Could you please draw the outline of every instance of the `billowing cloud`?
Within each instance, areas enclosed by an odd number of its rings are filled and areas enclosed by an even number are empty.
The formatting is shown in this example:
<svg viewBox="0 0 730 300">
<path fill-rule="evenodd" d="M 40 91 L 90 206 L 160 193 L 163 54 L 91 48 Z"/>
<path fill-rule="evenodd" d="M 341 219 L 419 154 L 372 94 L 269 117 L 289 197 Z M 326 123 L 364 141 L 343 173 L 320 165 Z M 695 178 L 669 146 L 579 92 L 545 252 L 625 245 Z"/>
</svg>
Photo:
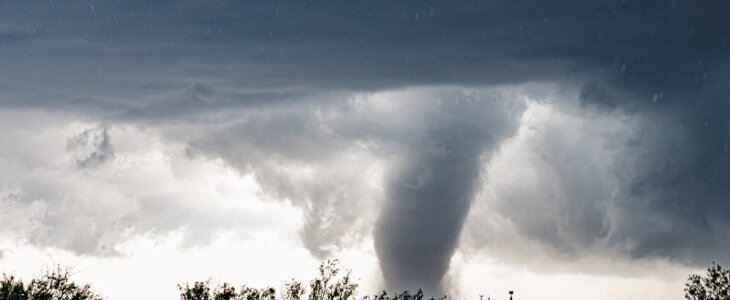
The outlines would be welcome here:
<svg viewBox="0 0 730 300">
<path fill-rule="evenodd" d="M 701 265 L 714 259 L 728 259 L 724 251 L 727 229 L 720 220 L 725 213 L 723 197 L 726 188 L 713 184 L 720 173 L 694 173 L 699 163 L 693 160 L 697 148 L 705 147 L 693 138 L 692 130 L 682 121 L 662 115 L 627 114 L 622 112 L 606 112 L 534 101 L 522 119 L 519 133 L 504 144 L 490 165 L 486 165 L 487 174 L 500 174 L 483 178 L 483 189 L 478 197 L 478 207 L 470 217 L 466 243 L 477 249 L 489 249 L 490 253 L 515 262 L 533 264 L 542 269 L 565 269 L 568 261 L 589 261 L 593 259 L 666 259 L 691 265 Z M 603 272 L 613 272 L 608 268 L 598 268 Z M 544 259 L 542 252 L 552 259 Z M 509 231 L 521 237 L 510 236 Z"/>
<path fill-rule="evenodd" d="M 237 235 L 244 239 L 253 232 L 263 230 L 274 222 L 281 222 L 283 215 L 261 206 L 256 198 L 257 187 L 250 177 L 242 176 L 224 165 L 221 161 L 205 161 L 189 159 L 182 144 L 166 140 L 153 131 L 147 131 L 134 126 L 103 126 L 79 122 L 55 114 L 15 111 L 2 111 L 3 127 L 13 129 L 4 131 L 0 135 L 8 143 L 0 155 L 0 159 L 6 167 L 0 173 L 0 200 L 3 234 L 10 234 L 15 240 L 39 246 L 66 249 L 82 255 L 119 255 L 118 245 L 138 235 L 165 235 L 174 231 L 181 231 L 184 235 L 183 246 L 196 246 L 204 244 L 219 234 L 241 228 Z M 17 126 L 19 120 L 39 121 L 29 126 Z M 100 159 L 110 152 L 114 140 L 114 159 Z"/>
<path fill-rule="evenodd" d="M 67 150 L 71 153 L 73 153 L 74 158 L 80 168 L 92 167 L 99 164 L 106 162 L 114 158 L 114 153 L 109 136 L 108 129 L 101 126 L 95 128 L 85 130 L 81 133 L 67 140 Z"/>
</svg>

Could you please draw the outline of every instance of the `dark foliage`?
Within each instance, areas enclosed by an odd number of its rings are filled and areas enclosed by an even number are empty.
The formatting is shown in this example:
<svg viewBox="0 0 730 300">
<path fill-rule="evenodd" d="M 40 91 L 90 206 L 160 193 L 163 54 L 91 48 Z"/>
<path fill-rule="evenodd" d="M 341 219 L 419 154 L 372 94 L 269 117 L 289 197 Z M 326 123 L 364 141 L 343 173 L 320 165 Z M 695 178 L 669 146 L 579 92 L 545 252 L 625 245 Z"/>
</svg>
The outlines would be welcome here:
<svg viewBox="0 0 730 300">
<path fill-rule="evenodd" d="M 243 285 L 238 289 L 227 283 L 223 283 L 213 288 L 210 280 L 188 284 L 178 284 L 181 300 L 340 300 L 356 300 L 358 284 L 353 283 L 350 270 L 341 272 L 336 259 L 320 264 L 318 277 L 310 281 L 308 289 L 300 282 L 293 279 L 285 283 L 283 291 L 279 294 L 273 286 L 259 289 Z M 0 284 L 0 300 L 99 300 L 104 299 L 92 291 L 89 285 L 78 285 L 70 280 L 70 270 L 58 266 L 54 269 L 49 269 L 41 276 L 33 279 L 27 284 L 13 275 L 4 274 Z M 689 300 L 730 300 L 730 271 L 713 262 L 704 275 L 691 274 L 685 286 L 685 298 Z M 414 293 L 407 291 L 390 295 L 384 291 L 378 294 L 363 297 L 359 300 L 434 300 L 434 298 L 426 298 L 420 289 Z M 448 299 L 445 295 L 437 300 Z M 484 300 L 483 295 L 479 300 Z"/>
<path fill-rule="evenodd" d="M 23 281 L 18 280 L 12 275 L 4 274 L 1 282 L 0 280 L 0 299 L 7 300 L 18 300 L 29 299 L 28 295 L 22 282 Z"/>
<path fill-rule="evenodd" d="M 78 285 L 70 280 L 70 270 L 58 266 L 54 269 L 47 270 L 41 277 L 32 279 L 30 283 L 26 285 L 19 279 L 12 275 L 3 274 L 3 278 L 0 282 L 0 300 L 101 300 L 102 297 L 92 292 L 89 285 Z"/>
<path fill-rule="evenodd" d="M 356 300 L 358 284 L 353 282 L 350 270 L 341 271 L 338 260 L 329 260 L 320 264 L 318 277 L 310 281 L 308 289 L 300 282 L 293 279 L 289 282 L 284 283 L 284 289 L 279 295 L 273 287 L 258 289 L 243 285 L 239 290 L 226 282 L 212 289 L 210 281 L 196 282 L 192 285 L 186 284 L 178 284 L 181 300 L 206 300 L 210 299 L 219 300 L 310 300 Z M 363 297 L 359 300 L 425 300 L 423 291 L 419 289 L 415 294 L 407 291 L 390 296 L 384 291 L 379 294 Z M 446 295 L 437 300 L 446 300 Z M 434 300 L 434 298 L 427 299 Z"/>
<path fill-rule="evenodd" d="M 206 300 L 210 299 L 219 300 L 303 300 L 307 291 L 302 283 L 292 279 L 293 280 L 284 284 L 284 291 L 278 296 L 276 289 L 272 287 L 260 289 L 249 287 L 244 285 L 238 290 L 228 283 L 224 283 L 215 288 L 211 288 L 210 280 L 202 282 L 196 282 L 191 286 L 188 284 L 179 284 L 180 296 L 182 300 Z M 308 300 L 348 300 L 355 299 L 356 290 L 358 285 L 352 282 L 350 270 L 346 271 L 343 275 L 338 277 L 340 271 L 337 260 L 330 260 L 321 264 L 319 268 L 319 276 L 310 282 L 309 289 Z"/>
<path fill-rule="evenodd" d="M 704 276 L 693 274 L 689 276 L 685 289 L 685 298 L 689 300 L 725 300 L 730 299 L 730 271 L 713 262 L 712 266 L 708 267 L 707 272 Z"/>
<path fill-rule="evenodd" d="M 424 296 L 423 291 L 420 289 L 414 293 L 407 291 L 403 291 L 402 293 L 396 294 L 391 298 L 387 293 L 388 292 L 383 291 L 379 294 L 371 296 L 366 296 L 361 300 L 424 300 Z M 447 298 L 445 295 L 437 299 L 440 300 L 446 300 Z M 434 300 L 434 298 L 428 298 L 428 300 Z"/>
</svg>

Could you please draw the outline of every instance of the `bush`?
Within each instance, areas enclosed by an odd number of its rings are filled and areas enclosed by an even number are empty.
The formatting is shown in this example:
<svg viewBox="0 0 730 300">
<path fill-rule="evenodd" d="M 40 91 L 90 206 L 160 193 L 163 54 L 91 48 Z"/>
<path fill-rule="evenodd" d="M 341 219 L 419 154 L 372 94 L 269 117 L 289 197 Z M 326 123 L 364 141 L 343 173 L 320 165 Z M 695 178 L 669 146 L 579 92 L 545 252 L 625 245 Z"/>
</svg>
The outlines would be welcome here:
<svg viewBox="0 0 730 300">
<path fill-rule="evenodd" d="M 28 299 L 28 295 L 22 282 L 23 281 L 18 280 L 12 275 L 9 276 L 3 273 L 3 278 L 0 282 L 0 299 L 7 300 L 21 300 Z"/>
<path fill-rule="evenodd" d="M 0 299 L 7 300 L 101 300 L 102 297 L 92 292 L 89 285 L 78 285 L 70 280 L 70 269 L 57 266 L 55 269 L 48 270 L 39 278 L 34 278 L 27 286 L 13 275 L 3 274 L 3 278 L 0 282 Z"/>
<path fill-rule="evenodd" d="M 268 287 L 261 289 L 243 286 L 239 290 L 227 283 L 223 283 L 215 288 L 211 288 L 210 280 L 202 282 L 195 282 L 192 286 L 188 284 L 178 284 L 181 300 L 277 300 L 277 294 L 276 289 L 272 287 Z M 330 260 L 321 264 L 319 268 L 319 276 L 310 282 L 309 289 L 308 300 L 349 300 L 354 299 L 358 285 L 351 281 L 351 274 L 348 269 L 342 277 L 336 277 L 340 272 L 337 260 Z M 293 279 L 284 285 L 284 291 L 280 297 L 284 300 L 302 300 L 307 292 L 302 283 Z"/>
<path fill-rule="evenodd" d="M 704 277 L 699 275 L 693 274 L 689 276 L 688 281 L 685 285 L 685 298 L 689 300 L 723 300 L 730 299 L 730 271 L 724 269 L 719 265 L 713 262 L 712 266 L 708 267 L 707 272 Z"/>
<path fill-rule="evenodd" d="M 358 284 L 352 282 L 351 270 L 340 271 L 338 260 L 329 260 L 319 265 L 319 275 L 310 282 L 308 291 L 302 283 L 293 279 L 284 284 L 284 290 L 278 299 L 276 291 L 272 286 L 262 289 L 251 288 L 244 285 L 238 290 L 226 282 L 214 288 L 211 287 L 210 280 L 195 282 L 192 286 L 188 284 L 178 284 L 181 300 L 278 300 L 304 300 L 306 295 L 306 300 L 356 300 Z M 390 296 L 384 290 L 379 294 L 360 298 L 360 300 L 424 300 L 424 293 L 420 289 L 414 293 L 407 291 Z M 447 296 L 443 296 L 437 300 L 446 300 Z"/>
</svg>

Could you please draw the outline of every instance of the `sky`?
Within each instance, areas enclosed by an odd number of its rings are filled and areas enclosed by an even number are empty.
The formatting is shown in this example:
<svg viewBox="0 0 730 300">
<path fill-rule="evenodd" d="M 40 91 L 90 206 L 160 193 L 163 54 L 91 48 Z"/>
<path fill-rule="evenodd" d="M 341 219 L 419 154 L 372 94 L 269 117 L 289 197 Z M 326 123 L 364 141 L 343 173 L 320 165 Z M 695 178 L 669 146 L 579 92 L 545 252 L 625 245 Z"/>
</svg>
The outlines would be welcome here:
<svg viewBox="0 0 730 300">
<path fill-rule="evenodd" d="M 360 295 L 420 288 L 431 294 L 474 300 L 481 294 L 505 298 L 508 290 L 515 290 L 515 299 L 681 299 L 686 278 L 713 263 L 730 263 L 730 23 L 730 2 L 697 0 L 493 1 L 154 1 L 0 1 L 0 270 L 27 278 L 54 264 L 73 266 L 75 280 L 88 282 L 108 299 L 177 298 L 177 283 L 208 279 L 255 286 L 278 285 L 292 278 L 311 280 L 320 261 L 337 258 L 361 281 Z"/>
</svg>

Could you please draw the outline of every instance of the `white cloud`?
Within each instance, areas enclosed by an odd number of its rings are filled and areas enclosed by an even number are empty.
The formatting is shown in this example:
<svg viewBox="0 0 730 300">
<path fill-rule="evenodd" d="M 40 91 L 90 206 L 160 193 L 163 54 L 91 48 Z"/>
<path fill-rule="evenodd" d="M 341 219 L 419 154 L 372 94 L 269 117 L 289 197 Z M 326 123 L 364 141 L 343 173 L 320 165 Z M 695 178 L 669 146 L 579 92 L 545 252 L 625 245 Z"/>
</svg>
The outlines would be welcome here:
<svg viewBox="0 0 730 300">
<path fill-rule="evenodd" d="M 249 230 L 280 226 L 297 221 L 284 210 L 264 204 L 258 198 L 259 189 L 253 178 L 230 169 L 221 160 L 191 159 L 185 153 L 183 144 L 164 139 L 156 131 L 123 124 L 109 127 L 102 133 L 115 150 L 115 155 L 103 160 L 97 160 L 94 168 L 77 168 L 78 156 L 76 147 L 65 148 L 68 141 L 97 129 L 97 124 L 76 121 L 66 116 L 33 112 L 3 111 L 11 119 L 32 119 L 45 114 L 51 121 L 28 125 L 8 122 L 0 138 L 7 142 L 0 159 L 9 162 L 0 174 L 3 183 L 1 197 L 2 211 L 9 218 L 3 218 L 5 232 L 36 245 L 69 249 L 80 254 L 114 254 L 118 244 L 135 235 L 150 233 L 164 234 L 176 230 L 184 230 L 185 244 L 194 245 L 207 242 L 219 230 L 242 229 L 240 237 L 244 238 Z"/>
<path fill-rule="evenodd" d="M 562 264 L 567 260 L 574 260 L 584 256 L 621 256 L 620 249 L 612 249 L 606 240 L 612 228 L 612 204 L 620 191 L 615 172 L 616 157 L 623 153 L 622 143 L 631 137 L 635 122 L 620 115 L 604 115 L 584 116 L 552 104 L 548 101 L 530 101 L 529 107 L 522 118 L 519 131 L 515 136 L 503 144 L 500 150 L 486 166 L 487 170 L 483 180 L 483 186 L 468 220 L 464 244 L 473 248 L 486 248 L 494 255 L 508 261 L 518 262 L 541 269 L 547 265 Z"/>
</svg>

